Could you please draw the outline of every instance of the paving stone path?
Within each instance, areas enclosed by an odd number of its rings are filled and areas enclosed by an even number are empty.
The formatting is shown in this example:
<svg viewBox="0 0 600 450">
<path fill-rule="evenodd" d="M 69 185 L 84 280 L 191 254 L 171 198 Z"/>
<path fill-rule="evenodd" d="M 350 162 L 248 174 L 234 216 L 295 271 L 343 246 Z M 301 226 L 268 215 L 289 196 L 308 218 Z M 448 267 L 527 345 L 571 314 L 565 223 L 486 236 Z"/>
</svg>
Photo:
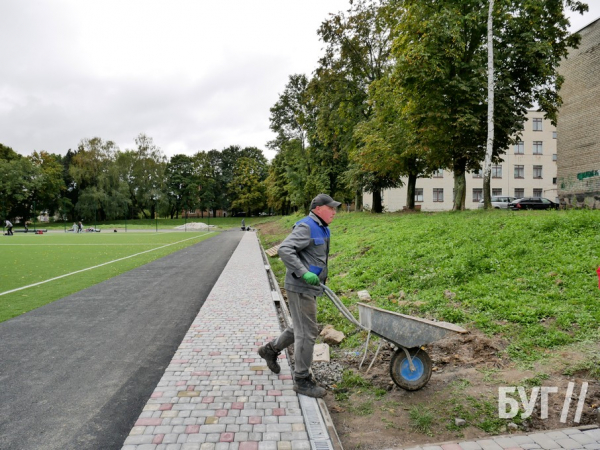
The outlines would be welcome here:
<svg viewBox="0 0 600 450">
<path fill-rule="evenodd" d="M 535 449 L 543 449 L 547 450 L 562 449 L 567 449 L 572 450 L 577 449 L 596 450 L 600 449 L 600 428 L 592 426 L 577 428 L 570 428 L 551 431 L 533 433 L 525 435 L 513 435 L 492 437 L 487 439 L 454 443 L 445 443 L 441 444 L 407 448 L 406 450 L 511 450 L 522 449 L 526 450 Z"/>
<path fill-rule="evenodd" d="M 280 333 L 279 323 L 258 241 L 254 233 L 246 233 L 208 297 L 143 411 L 124 443 L 123 450 L 309 450 L 311 446 L 305 426 L 297 395 L 292 389 L 293 383 L 289 365 L 283 363 L 280 375 L 271 373 L 256 352 L 258 347 Z"/>
</svg>

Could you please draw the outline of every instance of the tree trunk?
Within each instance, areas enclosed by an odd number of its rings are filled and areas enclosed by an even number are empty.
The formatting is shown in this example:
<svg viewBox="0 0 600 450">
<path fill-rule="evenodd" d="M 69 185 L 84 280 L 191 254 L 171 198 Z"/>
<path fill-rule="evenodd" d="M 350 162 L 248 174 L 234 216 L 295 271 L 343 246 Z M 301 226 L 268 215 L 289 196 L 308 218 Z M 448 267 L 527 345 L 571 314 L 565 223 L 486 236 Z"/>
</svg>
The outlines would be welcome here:
<svg viewBox="0 0 600 450">
<path fill-rule="evenodd" d="M 462 160 L 455 161 L 453 168 L 454 178 L 454 200 L 453 211 L 461 211 L 465 210 L 466 192 L 466 165 L 465 161 L 461 159 Z"/>
<path fill-rule="evenodd" d="M 363 209 L 363 194 L 362 190 L 357 190 L 355 194 L 355 211 L 362 211 Z"/>
<path fill-rule="evenodd" d="M 382 196 L 381 191 L 382 190 L 378 189 L 373 191 L 372 196 L 373 199 L 372 212 L 377 213 L 383 213 Z"/>
<path fill-rule="evenodd" d="M 484 175 L 483 196 L 485 209 L 492 209 L 491 196 L 491 161 L 493 152 L 494 130 L 494 76 L 493 53 L 493 14 L 494 0 L 489 0 L 488 21 L 488 33 L 487 37 L 488 45 L 488 127 L 487 144 L 484 165 Z"/>
<path fill-rule="evenodd" d="M 406 206 L 408 210 L 415 210 L 415 196 L 417 176 L 418 175 L 410 173 L 408 178 L 407 189 Z"/>
</svg>

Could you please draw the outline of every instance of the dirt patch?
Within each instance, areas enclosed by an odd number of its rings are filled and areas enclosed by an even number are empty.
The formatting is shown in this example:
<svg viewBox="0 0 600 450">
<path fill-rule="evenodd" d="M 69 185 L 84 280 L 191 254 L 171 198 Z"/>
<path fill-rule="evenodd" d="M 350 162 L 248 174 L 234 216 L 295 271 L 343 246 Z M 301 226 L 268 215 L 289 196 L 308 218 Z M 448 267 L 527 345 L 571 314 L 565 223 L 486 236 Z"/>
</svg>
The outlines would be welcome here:
<svg viewBox="0 0 600 450">
<path fill-rule="evenodd" d="M 343 445 L 345 449 L 384 449 L 394 447 L 409 447 L 429 443 L 478 439 L 492 435 L 529 432 L 597 423 L 597 409 L 600 404 L 600 387 L 598 381 L 582 373 L 571 377 L 563 375 L 564 369 L 575 361 L 585 358 L 584 354 L 574 349 L 553 357 L 545 362 L 526 368 L 518 367 L 504 356 L 502 351 L 508 344 L 501 339 L 492 339 L 478 332 L 446 338 L 426 347 L 434 365 L 431 379 L 423 389 L 411 392 L 399 388 L 390 380 L 389 363 L 395 349 L 385 344 L 370 372 L 365 371 L 375 352 L 370 351 L 362 370 L 357 369 L 363 356 L 347 350 L 334 351 L 334 360 L 372 384 L 371 387 L 353 388 L 341 395 L 334 390 L 325 399 Z M 499 387 L 524 386 L 528 397 L 535 386 L 557 387 L 559 392 L 549 394 L 547 417 L 543 417 L 539 396 L 532 414 L 528 419 L 500 419 L 498 412 Z M 569 383 L 575 383 L 566 423 L 560 420 Z M 574 419 L 583 382 L 589 383 L 579 423 L 575 423 Z M 520 402 L 519 393 L 509 395 Z M 457 418 L 465 421 L 464 425 L 457 425 Z"/>
</svg>

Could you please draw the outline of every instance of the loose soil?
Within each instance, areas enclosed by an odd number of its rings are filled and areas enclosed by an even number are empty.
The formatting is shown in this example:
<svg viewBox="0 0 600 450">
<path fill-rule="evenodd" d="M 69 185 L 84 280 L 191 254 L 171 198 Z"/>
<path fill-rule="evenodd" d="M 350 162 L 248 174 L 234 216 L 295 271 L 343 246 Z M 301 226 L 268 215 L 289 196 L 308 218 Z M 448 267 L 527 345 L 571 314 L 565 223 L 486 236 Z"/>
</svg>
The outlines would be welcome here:
<svg viewBox="0 0 600 450">
<path fill-rule="evenodd" d="M 413 446 L 439 442 L 471 440 L 493 435 L 530 432 L 593 424 L 597 423 L 596 410 L 600 404 L 600 387 L 599 382 L 583 373 L 568 377 L 561 374 L 570 365 L 587 356 L 573 348 L 529 368 L 521 368 L 501 356 L 506 343 L 499 339 L 493 339 L 475 332 L 467 335 L 459 335 L 443 339 L 426 347 L 434 365 L 431 380 L 422 390 L 409 392 L 398 387 L 391 381 L 389 363 L 394 351 L 390 346 L 381 352 L 368 375 L 366 371 L 374 352 L 370 352 L 361 371 L 357 370 L 362 357 L 346 351 L 334 351 L 334 360 L 357 373 L 380 389 L 384 389 L 388 392 L 379 399 L 370 389 L 354 389 L 346 400 L 336 400 L 335 390 L 326 397 L 326 402 L 344 449 L 381 449 Z M 518 424 L 518 429 L 508 429 L 511 419 L 498 419 L 498 387 L 503 386 L 525 386 L 529 396 L 532 386 L 558 386 L 558 393 L 549 395 L 548 417 L 542 420 L 539 397 L 532 416 Z M 575 384 L 566 424 L 559 422 L 569 381 Z M 583 381 L 589 383 L 580 423 L 573 422 Z M 455 419 L 465 419 L 465 426 L 455 426 Z M 516 392 L 512 397 L 520 401 Z"/>
</svg>

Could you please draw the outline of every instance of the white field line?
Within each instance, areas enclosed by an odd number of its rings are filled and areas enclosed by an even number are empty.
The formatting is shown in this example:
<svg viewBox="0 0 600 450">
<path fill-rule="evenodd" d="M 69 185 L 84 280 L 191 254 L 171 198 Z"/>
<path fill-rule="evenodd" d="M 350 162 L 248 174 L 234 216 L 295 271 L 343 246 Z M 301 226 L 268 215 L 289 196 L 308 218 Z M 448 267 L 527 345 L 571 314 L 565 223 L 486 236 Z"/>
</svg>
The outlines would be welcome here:
<svg viewBox="0 0 600 450">
<path fill-rule="evenodd" d="M 127 259 L 137 256 L 160 249 L 173 245 L 180 243 L 203 236 L 203 235 L 193 237 L 165 245 L 131 255 L 111 261 L 107 262 L 91 267 L 83 269 L 66 274 L 46 280 L 25 286 L 7 291 L 3 292 L 0 292 L 0 296 L 12 293 L 43 284 L 76 274 L 97 268 Z M 213 232 L 209 232 L 205 234 L 211 234 Z"/>
</svg>

